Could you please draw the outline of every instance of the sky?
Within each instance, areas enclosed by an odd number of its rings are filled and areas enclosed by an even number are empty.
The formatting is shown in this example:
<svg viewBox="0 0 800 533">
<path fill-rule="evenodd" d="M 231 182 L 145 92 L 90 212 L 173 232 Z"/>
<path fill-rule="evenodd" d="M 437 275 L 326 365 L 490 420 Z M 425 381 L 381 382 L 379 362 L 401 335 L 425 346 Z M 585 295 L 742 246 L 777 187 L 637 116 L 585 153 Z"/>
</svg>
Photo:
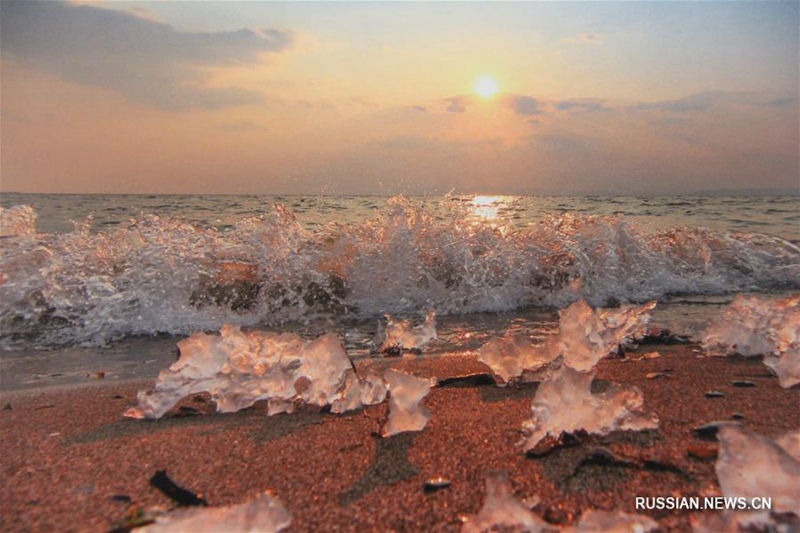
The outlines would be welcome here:
<svg viewBox="0 0 800 533">
<path fill-rule="evenodd" d="M 800 2 L 722 2 L 413 2 L 59 1 L 1 0 L 0 5 L 0 191 L 66 193 L 231 194 L 663 194 L 725 189 L 800 188 Z M 475 84 L 487 77 L 498 92 L 480 95 Z"/>
</svg>

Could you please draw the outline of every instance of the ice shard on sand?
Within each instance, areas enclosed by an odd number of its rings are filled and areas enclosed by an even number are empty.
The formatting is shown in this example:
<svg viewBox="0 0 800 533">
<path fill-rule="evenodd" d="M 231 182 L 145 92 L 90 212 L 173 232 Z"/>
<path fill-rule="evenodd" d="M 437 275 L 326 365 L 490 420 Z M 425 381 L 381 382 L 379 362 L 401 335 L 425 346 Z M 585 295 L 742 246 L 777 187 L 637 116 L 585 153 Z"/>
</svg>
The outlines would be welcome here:
<svg viewBox="0 0 800 533">
<path fill-rule="evenodd" d="M 524 422 L 522 430 L 524 437 L 523 447 L 527 451 L 534 449 L 538 443 L 548 437 L 557 438 L 563 433 L 574 433 L 580 430 L 595 434 L 604 435 L 619 430 L 639 430 L 655 428 L 658 424 L 658 418 L 643 411 L 643 394 L 635 387 L 615 384 L 611 384 L 605 391 L 592 394 L 591 385 L 594 376 L 592 372 L 583 373 L 563 365 L 551 378 L 541 383 L 532 402 L 532 417 Z"/>
</svg>

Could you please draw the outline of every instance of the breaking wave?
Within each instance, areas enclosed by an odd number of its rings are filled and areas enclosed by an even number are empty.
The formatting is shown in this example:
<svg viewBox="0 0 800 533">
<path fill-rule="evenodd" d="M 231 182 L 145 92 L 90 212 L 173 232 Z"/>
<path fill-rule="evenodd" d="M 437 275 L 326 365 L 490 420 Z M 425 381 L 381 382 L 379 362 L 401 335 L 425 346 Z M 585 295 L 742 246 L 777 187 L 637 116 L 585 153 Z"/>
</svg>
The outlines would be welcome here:
<svg viewBox="0 0 800 533">
<path fill-rule="evenodd" d="M 408 314 L 435 308 L 439 315 L 513 310 L 525 307 L 561 307 L 582 298 L 594 305 L 644 301 L 677 294 L 726 294 L 745 291 L 765 292 L 800 289 L 800 248 L 791 242 L 764 234 L 723 232 L 683 227 L 648 232 L 624 216 L 563 215 L 547 216 L 522 228 L 477 220 L 461 205 L 448 205 L 446 214 L 395 197 L 373 218 L 360 223 L 332 222 L 313 229 L 303 228 L 292 211 L 280 204 L 225 231 L 149 214 L 106 232 L 92 232 L 91 218 L 64 235 L 35 232 L 36 212 L 25 205 L 0 211 L 0 347 L 5 349 L 73 344 L 100 345 L 132 335 L 179 334 L 218 329 L 225 323 L 269 327 L 324 318 L 335 321 L 368 319 L 385 313 Z"/>
</svg>

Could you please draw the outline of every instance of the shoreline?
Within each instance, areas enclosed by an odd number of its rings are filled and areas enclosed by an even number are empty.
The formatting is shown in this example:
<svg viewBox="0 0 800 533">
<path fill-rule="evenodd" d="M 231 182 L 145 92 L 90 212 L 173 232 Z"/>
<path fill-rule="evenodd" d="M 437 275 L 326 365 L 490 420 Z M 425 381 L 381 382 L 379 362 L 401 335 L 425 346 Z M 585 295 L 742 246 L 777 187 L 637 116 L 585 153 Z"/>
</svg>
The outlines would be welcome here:
<svg viewBox="0 0 800 533">
<path fill-rule="evenodd" d="M 95 382 L 80 386 L 0 392 L 1 457 L 0 495 L 3 531 L 107 531 L 124 524 L 131 504 L 123 496 L 142 507 L 172 508 L 172 502 L 148 483 L 157 470 L 165 470 L 176 483 L 203 496 L 211 506 L 241 503 L 271 488 L 294 517 L 289 531 L 338 530 L 459 531 L 462 516 L 475 514 L 483 504 L 487 471 L 506 470 L 515 494 L 521 500 L 539 496 L 536 514 L 557 525 L 571 525 L 589 508 L 651 515 L 664 530 L 689 530 L 689 510 L 635 510 L 635 497 L 720 495 L 713 460 L 690 455 L 690 450 L 712 450 L 716 444 L 694 437 L 691 428 L 739 413 L 746 428 L 770 438 L 800 427 L 800 387 L 782 389 L 759 358 L 702 356 L 698 345 L 647 345 L 627 352 L 628 359 L 606 358 L 597 365 L 596 386 L 611 381 L 636 385 L 644 394 L 645 410 L 659 416 L 659 429 L 645 432 L 618 432 L 585 440 L 578 446 L 559 448 L 540 458 L 527 458 L 519 446 L 521 423 L 528 418 L 536 386 L 502 388 L 469 379 L 434 388 L 424 402 L 433 415 L 425 430 L 382 439 L 376 436 L 387 408 L 386 403 L 338 416 L 308 406 L 295 413 L 266 417 L 264 404 L 233 414 L 214 414 L 212 405 L 201 396 L 184 399 L 172 414 L 156 422 L 122 418 L 139 389 L 152 387 L 153 381 Z M 482 363 L 462 354 L 435 358 L 358 360 L 358 368 L 390 366 L 418 376 L 443 378 L 489 371 Z M 450 487 L 425 493 L 425 480 L 439 476 L 452 481 Z M 731 385 L 734 380 L 752 380 L 756 387 L 741 388 Z M 634 361 L 633 357 L 655 351 L 662 356 Z M 706 398 L 709 390 L 723 391 L 723 397 Z"/>
</svg>

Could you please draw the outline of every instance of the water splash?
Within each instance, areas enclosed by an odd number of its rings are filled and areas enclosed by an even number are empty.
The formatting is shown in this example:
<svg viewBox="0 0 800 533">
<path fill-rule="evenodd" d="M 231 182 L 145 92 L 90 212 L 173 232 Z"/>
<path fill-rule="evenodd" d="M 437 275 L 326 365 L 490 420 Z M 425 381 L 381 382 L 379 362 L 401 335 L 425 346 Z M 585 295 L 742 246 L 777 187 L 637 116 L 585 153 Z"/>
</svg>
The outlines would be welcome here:
<svg viewBox="0 0 800 533">
<path fill-rule="evenodd" d="M 77 344 L 102 345 L 128 336 L 217 330 L 226 323 L 273 328 L 316 320 L 374 319 L 387 313 L 410 316 L 435 307 L 440 315 L 511 310 L 532 306 L 561 307 L 583 298 L 593 305 L 644 301 L 672 294 L 721 294 L 749 290 L 800 289 L 800 248 L 782 239 L 760 235 L 680 228 L 648 233 L 623 216 L 548 216 L 521 228 L 498 222 L 477 224 L 465 205 L 451 203 L 435 211 L 396 197 L 374 218 L 361 223 L 335 222 L 305 230 L 287 207 L 276 206 L 225 231 L 147 214 L 106 232 L 91 232 L 91 220 L 76 225 L 70 234 L 45 234 L 33 232 L 35 213 L 28 207 L 3 210 L 3 243 L 0 264 L 0 348 Z"/>
</svg>

